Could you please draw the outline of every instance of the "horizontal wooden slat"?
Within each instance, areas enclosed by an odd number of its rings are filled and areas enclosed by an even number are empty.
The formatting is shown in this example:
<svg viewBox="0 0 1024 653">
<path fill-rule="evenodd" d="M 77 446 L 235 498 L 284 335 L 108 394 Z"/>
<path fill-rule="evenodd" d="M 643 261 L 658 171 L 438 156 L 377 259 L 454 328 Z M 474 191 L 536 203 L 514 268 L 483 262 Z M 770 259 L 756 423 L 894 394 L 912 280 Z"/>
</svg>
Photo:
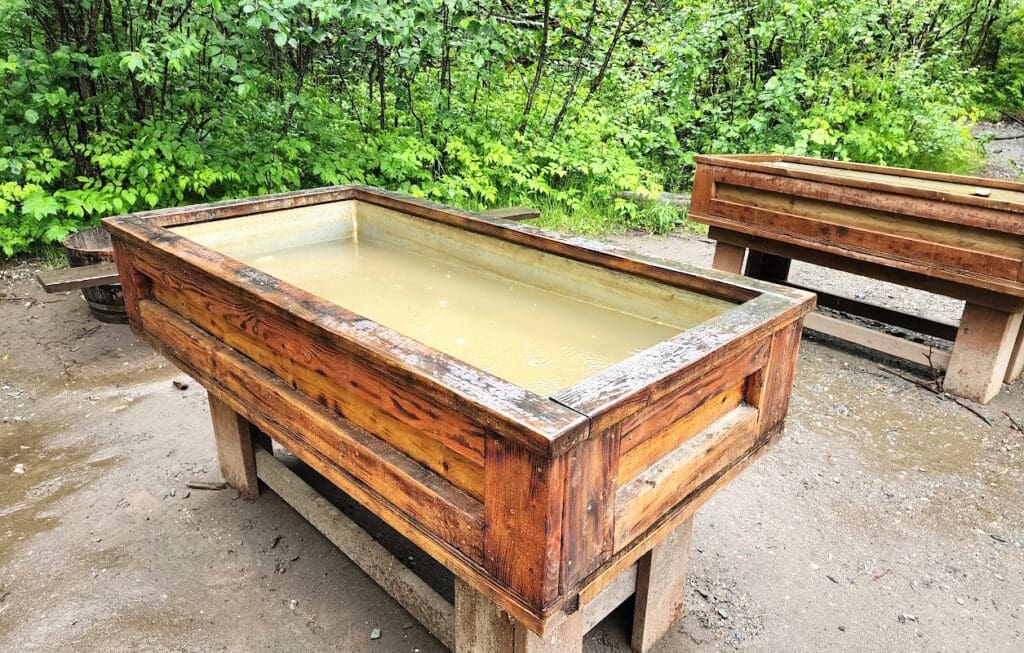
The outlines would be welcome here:
<svg viewBox="0 0 1024 653">
<path fill-rule="evenodd" d="M 885 236 L 941 245 L 968 253 L 988 254 L 1019 261 L 1024 257 L 1024 239 L 1014 234 L 906 215 L 896 206 L 889 211 L 853 206 L 840 202 L 831 202 L 767 190 L 750 188 L 721 183 L 716 186 L 714 199 L 819 221 L 879 233 L 882 245 L 886 245 Z"/>
<path fill-rule="evenodd" d="M 717 181 L 845 203 L 855 206 L 885 210 L 897 207 L 904 214 L 1020 235 L 1024 235 L 1024 224 L 1007 213 L 1024 213 L 1024 204 L 918 188 L 901 186 L 897 175 L 892 175 L 892 183 L 882 183 L 844 178 L 829 172 L 827 168 L 840 162 L 823 162 L 819 160 L 781 157 L 781 161 L 811 161 L 823 168 L 819 173 L 782 167 L 779 161 L 746 161 L 739 157 L 698 157 L 697 162 L 707 166 Z M 995 188 L 1014 186 L 1013 182 L 964 177 L 959 183 Z M 876 167 L 880 170 L 893 171 L 889 168 Z M 921 171 L 907 171 L 896 169 L 900 173 Z M 950 211 L 950 206 L 957 206 L 955 211 Z M 1024 188 L 1016 183 L 1016 189 Z"/>
<path fill-rule="evenodd" d="M 97 264 L 53 270 L 38 271 L 35 276 L 38 282 L 47 293 L 52 293 L 109 284 L 118 284 L 119 280 L 116 263 L 112 262 L 102 262 Z"/>
<path fill-rule="evenodd" d="M 932 347 L 872 329 L 847 321 L 816 313 L 806 316 L 804 325 L 806 329 L 860 345 L 885 354 L 921 365 L 944 371 L 948 366 L 950 358 L 950 351 Z"/>
<path fill-rule="evenodd" d="M 677 420 L 693 411 L 708 399 L 719 394 L 729 387 L 743 380 L 765 365 L 768 359 L 769 349 L 767 340 L 761 340 L 734 356 L 719 361 L 714 365 L 703 369 L 688 382 L 680 385 L 669 395 L 665 395 L 646 409 L 636 411 L 624 418 L 619 426 L 621 437 L 620 453 L 625 454 L 648 439 L 658 435 Z"/>
<path fill-rule="evenodd" d="M 521 221 L 539 218 L 541 214 L 540 209 L 518 206 L 498 208 L 483 211 L 480 215 L 489 219 L 499 219 L 513 221 Z"/>
<path fill-rule="evenodd" d="M 451 449 L 444 443 L 391 415 L 365 397 L 329 382 L 324 376 L 291 360 L 269 348 L 266 343 L 255 339 L 246 332 L 236 328 L 218 316 L 216 312 L 201 309 L 183 295 L 172 292 L 162 285 L 153 285 L 154 298 L 196 324 L 227 345 L 235 349 L 338 416 L 384 440 L 409 457 L 424 465 L 478 500 L 483 499 L 483 459 L 473 460 Z M 368 387 L 369 381 L 361 386 Z"/>
<path fill-rule="evenodd" d="M 332 480 L 345 479 L 342 490 L 356 482 L 419 523 L 424 532 L 434 532 L 441 541 L 447 542 L 474 560 L 482 561 L 483 507 L 480 503 L 370 434 L 327 413 L 320 405 L 296 392 L 264 369 L 223 345 L 200 329 L 157 302 L 143 299 L 138 306 L 143 327 L 180 360 L 185 361 L 202 376 L 202 381 L 223 388 L 246 407 L 244 416 L 284 444 L 294 453 L 319 471 L 330 469 Z"/>
<path fill-rule="evenodd" d="M 263 357 L 262 363 L 290 382 L 301 374 L 309 386 L 304 391 L 317 401 L 335 401 L 340 411 L 362 428 L 373 430 L 379 418 L 364 413 L 366 405 L 387 408 L 389 417 L 428 435 L 473 463 L 481 465 L 483 461 L 483 425 L 472 423 L 458 411 L 447 409 L 413 393 L 329 344 L 306 335 L 298 325 L 238 297 L 216 284 L 205 283 L 185 270 L 172 271 L 157 257 L 136 260 L 136 268 L 153 280 L 153 290 L 163 301 L 172 302 L 209 328 L 219 328 L 223 337 L 234 339 L 249 357 Z M 273 358 L 262 355 L 260 350 L 273 352 Z"/>
<path fill-rule="evenodd" d="M 616 498 L 615 548 L 619 549 L 716 474 L 744 457 L 757 443 L 758 410 L 745 405 L 737 408 L 710 426 L 697 436 L 688 440 L 655 463 L 642 474 L 619 490 Z"/>
<path fill-rule="evenodd" d="M 721 392 L 708 398 L 696 408 L 671 423 L 665 425 L 655 434 L 632 444 L 629 450 L 621 454 L 616 478 L 618 487 L 626 486 L 666 454 L 690 438 L 700 433 L 708 426 L 740 405 L 744 399 L 746 387 L 746 378 L 728 387 Z"/>
<path fill-rule="evenodd" d="M 887 232 L 877 225 L 875 229 L 862 228 L 825 217 L 820 219 L 758 208 L 754 206 L 716 199 L 711 199 L 710 212 L 734 223 L 740 222 L 747 226 L 811 243 L 823 243 L 890 259 L 899 259 L 923 271 L 941 267 L 954 274 L 965 270 L 977 275 L 1015 281 L 1021 264 L 1021 254 L 1014 257 L 958 248 L 923 239 L 901 236 L 894 232 Z"/>
</svg>

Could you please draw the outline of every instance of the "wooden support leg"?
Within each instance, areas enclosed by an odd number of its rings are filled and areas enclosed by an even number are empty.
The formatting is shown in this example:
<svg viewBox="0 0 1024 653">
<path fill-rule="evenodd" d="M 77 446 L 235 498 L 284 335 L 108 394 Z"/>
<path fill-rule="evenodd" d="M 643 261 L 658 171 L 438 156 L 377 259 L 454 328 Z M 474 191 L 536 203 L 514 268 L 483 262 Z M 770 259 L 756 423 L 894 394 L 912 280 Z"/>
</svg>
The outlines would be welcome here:
<svg viewBox="0 0 1024 653">
<path fill-rule="evenodd" d="M 1012 351 L 1020 332 L 1022 313 L 1009 313 L 967 302 L 961 320 L 944 383 L 944 389 L 951 394 L 985 404 L 997 395 L 1007 374 Z"/>
<path fill-rule="evenodd" d="M 250 500 L 258 497 L 259 491 L 254 454 L 254 434 L 262 441 L 266 437 L 235 411 L 212 394 L 208 394 L 208 398 L 221 473 L 225 481 Z"/>
<path fill-rule="evenodd" d="M 751 250 L 748 255 L 746 264 L 745 275 L 759 279 L 778 282 L 788 280 L 791 264 L 791 259 L 779 256 Z"/>
<path fill-rule="evenodd" d="M 692 531 L 692 517 L 660 542 L 646 555 L 638 561 L 637 585 L 632 635 L 632 650 L 637 653 L 646 653 L 677 622 L 683 611 L 688 563 Z"/>
<path fill-rule="evenodd" d="M 583 627 L 583 610 L 578 610 L 553 629 L 543 638 L 532 633 L 501 610 L 494 603 L 460 580 L 456 579 L 454 621 L 455 653 L 582 653 Z"/>
<path fill-rule="evenodd" d="M 1022 322 L 1009 362 L 1005 379 L 1007 383 L 1012 382 L 1019 378 L 1024 372 L 1024 322 Z"/>
<path fill-rule="evenodd" d="M 742 272 L 743 266 L 744 256 L 746 252 L 745 248 L 718 241 L 716 245 L 712 266 L 715 269 L 738 274 Z"/>
</svg>

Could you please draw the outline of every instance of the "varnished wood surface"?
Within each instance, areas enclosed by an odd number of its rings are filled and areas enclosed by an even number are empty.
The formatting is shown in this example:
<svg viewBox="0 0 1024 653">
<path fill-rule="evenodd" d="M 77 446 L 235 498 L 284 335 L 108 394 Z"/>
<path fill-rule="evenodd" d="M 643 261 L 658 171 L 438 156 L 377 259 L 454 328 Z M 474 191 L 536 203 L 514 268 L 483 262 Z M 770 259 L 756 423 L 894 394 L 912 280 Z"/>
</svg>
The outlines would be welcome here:
<svg viewBox="0 0 1024 653">
<path fill-rule="evenodd" d="M 633 256 L 613 249 L 376 190 L 356 187 L 328 189 L 108 219 L 133 327 L 207 387 L 212 395 L 274 438 L 535 633 L 543 634 L 577 611 L 584 593 L 592 598 L 612 570 L 627 567 L 667 533 L 666 524 L 695 509 L 767 447 L 781 428 L 791 386 L 802 317 L 814 306 L 811 294 L 757 280 Z M 625 274 L 735 302 L 735 308 L 550 398 L 534 395 L 171 232 L 165 227 L 346 200 L 357 200 Z"/>
<path fill-rule="evenodd" d="M 104 262 L 85 266 L 73 267 L 54 270 L 42 270 L 35 274 L 37 281 L 47 293 L 51 293 L 118 283 L 119 279 L 116 264 L 112 262 Z"/>
</svg>

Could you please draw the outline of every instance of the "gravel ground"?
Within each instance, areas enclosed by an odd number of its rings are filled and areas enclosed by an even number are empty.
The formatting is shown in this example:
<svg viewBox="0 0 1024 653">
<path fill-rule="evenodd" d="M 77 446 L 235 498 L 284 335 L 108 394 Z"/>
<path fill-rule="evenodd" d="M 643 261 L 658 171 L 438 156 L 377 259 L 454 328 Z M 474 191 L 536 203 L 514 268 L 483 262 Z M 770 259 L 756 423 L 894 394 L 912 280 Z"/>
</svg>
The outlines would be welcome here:
<svg viewBox="0 0 1024 653">
<path fill-rule="evenodd" d="M 231 492 L 188 489 L 188 481 L 219 479 L 204 393 L 121 327 L 93 322 L 77 292 L 45 296 L 30 279 L 37 260 L 0 267 L 0 646 L 1 651 L 442 651 L 439 643 L 271 492 L 250 503 Z M 786 434 L 781 443 L 710 502 L 696 517 L 685 616 L 655 651 L 1021 651 L 1024 647 L 1024 437 L 1012 422 L 1024 423 L 1024 382 L 1008 386 L 990 405 L 975 407 L 988 421 L 889 372 L 892 363 L 805 339 Z M 957 303 L 797 265 L 795 278 L 894 302 L 919 313 L 954 320 Z M 710 265 L 712 244 L 694 235 L 677 234 L 664 238 L 618 237 L 615 242 L 655 255 Z M 585 650 L 592 652 L 628 651 L 628 611 L 619 610 L 588 634 Z"/>
</svg>

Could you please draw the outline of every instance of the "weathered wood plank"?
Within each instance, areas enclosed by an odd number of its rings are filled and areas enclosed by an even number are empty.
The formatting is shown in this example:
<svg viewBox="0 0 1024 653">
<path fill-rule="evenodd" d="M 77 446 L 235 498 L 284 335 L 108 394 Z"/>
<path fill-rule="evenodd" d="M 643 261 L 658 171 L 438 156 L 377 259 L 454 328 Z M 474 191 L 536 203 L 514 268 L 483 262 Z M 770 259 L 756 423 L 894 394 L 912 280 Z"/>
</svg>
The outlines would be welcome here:
<svg viewBox="0 0 1024 653">
<path fill-rule="evenodd" d="M 629 449 L 621 454 L 615 479 L 618 487 L 628 484 L 663 456 L 677 447 L 687 439 L 701 432 L 711 424 L 740 405 L 745 398 L 746 378 L 742 378 L 720 392 L 708 398 L 697 407 L 666 425 L 654 435 L 646 437 L 638 444 L 631 441 Z M 627 444 L 624 437 L 623 448 Z"/>
<path fill-rule="evenodd" d="M 716 245 L 713 257 L 712 267 L 717 270 L 738 274 L 742 273 L 745 255 L 747 251 L 746 248 L 738 247 L 722 241 L 719 241 Z"/>
<path fill-rule="evenodd" d="M 259 491 L 254 454 L 253 437 L 249 422 L 212 394 L 207 394 L 216 445 L 219 464 L 222 476 L 227 483 L 249 499 L 257 499 Z"/>
<path fill-rule="evenodd" d="M 497 579 L 516 592 L 532 605 L 549 605 L 559 593 L 559 576 L 561 565 L 562 516 L 565 486 L 565 458 L 557 458 L 548 465 L 534 453 L 519 444 L 496 435 L 486 438 L 484 520 L 487 525 L 483 543 L 484 565 Z"/>
<path fill-rule="evenodd" d="M 583 653 L 584 617 L 582 610 L 570 615 L 542 636 L 531 632 L 505 614 L 489 600 L 464 583 L 457 580 L 455 590 L 454 653 Z"/>
<path fill-rule="evenodd" d="M 740 473 L 758 459 L 768 450 L 770 445 L 782 437 L 782 427 L 777 427 L 760 439 L 751 450 L 704 483 L 682 501 L 669 510 L 651 527 L 637 537 L 625 547 L 618 550 L 611 560 L 580 584 L 579 603 L 585 606 L 615 581 L 619 574 L 633 565 L 657 543 L 685 521 L 690 518 L 719 490 L 730 482 Z"/>
<path fill-rule="evenodd" d="M 480 215 L 488 219 L 499 219 L 513 221 L 521 221 L 535 219 L 540 217 L 541 213 L 539 209 L 519 206 L 513 206 L 511 207 L 497 208 L 483 211 Z"/>
<path fill-rule="evenodd" d="M 453 624 L 453 608 L 446 600 L 337 508 L 267 451 L 259 449 L 256 453 L 256 468 L 259 478 L 275 493 L 329 540 L 345 555 L 425 627 L 429 632 L 450 649 L 454 649 Z"/>
<path fill-rule="evenodd" d="M 51 270 L 43 270 L 36 272 L 35 277 L 40 286 L 48 293 L 52 293 L 84 288 L 89 288 L 101 285 L 120 283 L 116 263 L 112 262 L 104 262 L 91 265 Z"/>
<path fill-rule="evenodd" d="M 1007 311 L 1024 309 L 1024 284 L 1020 285 L 1019 294 L 1014 286 L 991 289 L 985 288 L 981 285 L 997 280 L 976 278 L 974 285 L 963 284 L 939 268 L 932 274 L 913 270 L 902 261 L 879 256 L 870 260 L 865 256 L 853 258 L 844 255 L 843 248 L 801 245 L 775 239 L 771 234 L 756 235 L 733 230 L 725 227 L 711 226 L 709 230 L 709 238 L 744 247 L 851 273 L 973 302 Z"/>
<path fill-rule="evenodd" d="M 479 503 L 425 468 L 415 463 L 372 435 L 327 413 L 321 406 L 297 393 L 278 379 L 232 350 L 217 344 L 215 340 L 171 311 L 149 299 L 139 303 L 142 325 L 181 361 L 187 361 L 209 390 L 211 385 L 227 389 L 245 408 L 242 415 L 279 441 L 290 446 L 290 450 L 316 469 L 336 481 L 342 477 L 349 488 L 356 482 L 363 488 L 370 490 L 441 539 L 476 561 L 482 561 L 483 510 Z"/>
<path fill-rule="evenodd" d="M 882 306 L 818 290 L 797 283 L 785 282 L 789 286 L 816 293 L 818 306 L 902 328 L 911 331 L 951 341 L 955 339 L 958 325 L 933 320 L 899 311 Z"/>
<path fill-rule="evenodd" d="M 852 322 L 816 313 L 812 313 L 805 318 L 804 325 L 806 329 L 856 344 L 903 360 L 907 360 L 916 364 L 945 371 L 949 364 L 950 356 L 949 352 L 856 324 Z"/>
<path fill-rule="evenodd" d="M 891 184 L 838 178 L 826 172 L 816 173 L 781 167 L 779 161 L 764 162 L 743 160 L 739 156 L 717 157 L 698 156 L 697 163 L 711 166 L 713 181 L 790 193 L 825 201 L 841 202 L 862 208 L 885 210 L 898 206 L 900 212 L 907 215 L 1020 235 L 1024 235 L 1024 226 L 1006 215 L 1009 212 L 1017 213 L 1024 212 L 1024 205 L 964 194 L 956 194 L 901 186 L 898 177 L 893 176 Z M 970 187 L 979 186 L 998 188 L 1009 182 L 976 178 L 965 178 Z M 800 161 L 800 158 L 780 157 L 781 162 Z M 956 211 L 949 211 L 950 205 L 958 205 Z M 822 160 L 806 159 L 820 165 Z"/>
<path fill-rule="evenodd" d="M 943 270 L 951 277 L 971 280 L 991 277 L 997 280 L 990 284 L 1014 285 L 1020 265 L 1020 253 L 1015 257 L 949 246 L 928 240 L 897 235 L 881 227 L 863 228 L 835 222 L 829 219 L 816 219 L 790 213 L 782 213 L 728 201 L 713 199 L 711 203 L 711 213 L 716 224 L 739 230 L 758 231 L 783 241 L 797 244 L 809 243 L 816 248 L 820 245 L 842 249 L 846 256 L 882 257 L 888 260 L 899 260 L 919 271 Z"/>
<path fill-rule="evenodd" d="M 232 324 L 220 316 L 229 305 L 229 300 L 214 302 L 218 310 L 204 310 L 184 294 L 169 291 L 162 283 L 152 287 L 155 298 L 279 377 L 286 383 L 342 418 L 382 439 L 479 500 L 483 498 L 483 432 L 478 435 L 478 445 L 473 449 L 474 441 L 466 435 L 474 432 L 463 422 L 443 419 L 446 413 L 421 401 L 412 401 L 399 389 L 389 394 L 389 387 L 369 370 L 361 368 L 348 368 L 314 343 L 296 343 L 297 347 L 309 354 L 313 364 L 303 363 L 268 347 L 267 330 L 260 327 L 259 320 L 241 305 L 235 316 L 244 316 Z M 257 339 L 252 332 L 263 334 L 263 339 Z M 243 325 L 248 325 L 249 330 L 241 330 Z M 344 371 L 345 377 L 334 376 Z"/>
<path fill-rule="evenodd" d="M 985 404 L 997 395 L 1007 374 L 1014 346 L 1021 330 L 1022 312 L 1009 313 L 988 308 L 967 302 L 943 383 L 944 390 L 952 394 Z"/>
<path fill-rule="evenodd" d="M 614 500 L 616 483 L 616 470 L 619 457 L 619 432 L 616 427 L 595 434 L 589 439 L 577 445 L 568 456 L 568 469 L 565 493 L 564 532 L 562 553 L 561 588 L 565 590 L 576 585 L 578 581 L 590 573 L 611 556 L 613 549 Z"/>
<path fill-rule="evenodd" d="M 616 499 L 615 541 L 617 550 L 657 521 L 659 515 L 663 515 L 709 480 L 754 449 L 760 432 L 758 428 L 758 409 L 742 405 L 656 462 L 633 481 L 619 489 Z"/>
<path fill-rule="evenodd" d="M 683 612 L 686 587 L 686 578 L 691 545 L 693 518 L 687 520 L 654 546 L 651 551 L 641 558 L 637 565 L 636 594 L 631 641 L 631 648 L 636 653 L 647 653 L 662 636 L 677 623 Z"/>
</svg>

